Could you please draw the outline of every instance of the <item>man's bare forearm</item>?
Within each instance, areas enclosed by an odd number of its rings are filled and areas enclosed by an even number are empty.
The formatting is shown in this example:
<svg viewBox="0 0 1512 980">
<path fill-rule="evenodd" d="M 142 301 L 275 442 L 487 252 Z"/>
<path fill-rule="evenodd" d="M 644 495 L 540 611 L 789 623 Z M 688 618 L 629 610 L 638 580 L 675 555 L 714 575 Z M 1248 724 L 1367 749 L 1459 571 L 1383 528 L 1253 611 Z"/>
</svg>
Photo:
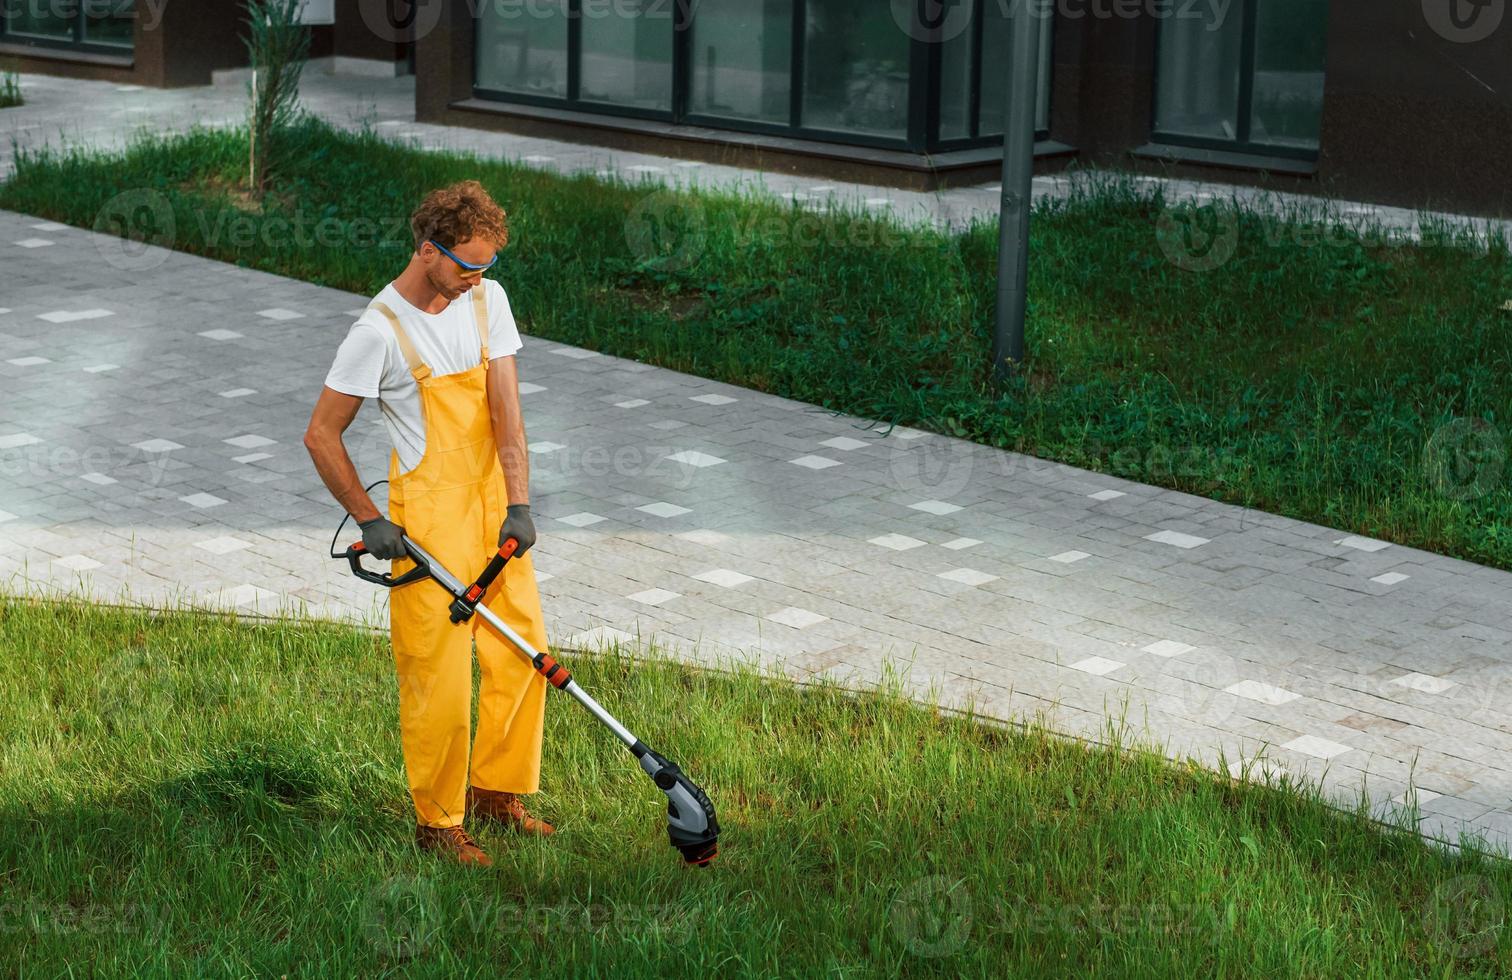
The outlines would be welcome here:
<svg viewBox="0 0 1512 980">
<path fill-rule="evenodd" d="M 529 471 L 528 446 L 522 417 L 516 416 L 511 423 L 504 426 L 504 432 L 498 440 L 498 454 L 508 490 L 508 504 L 529 504 Z"/>
<path fill-rule="evenodd" d="M 363 522 L 382 515 L 362 486 L 361 481 L 339 434 L 311 433 L 305 437 L 305 444 L 320 477 L 331 494 L 356 521 Z"/>
</svg>

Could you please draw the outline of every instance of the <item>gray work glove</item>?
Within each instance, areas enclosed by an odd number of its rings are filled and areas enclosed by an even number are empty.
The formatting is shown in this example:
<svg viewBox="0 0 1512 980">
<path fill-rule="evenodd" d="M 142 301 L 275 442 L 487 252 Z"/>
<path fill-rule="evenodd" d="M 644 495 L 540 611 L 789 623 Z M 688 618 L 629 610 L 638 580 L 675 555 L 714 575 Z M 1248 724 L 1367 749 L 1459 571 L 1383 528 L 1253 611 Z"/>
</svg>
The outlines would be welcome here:
<svg viewBox="0 0 1512 980">
<path fill-rule="evenodd" d="M 357 522 L 362 532 L 362 540 L 367 551 L 374 557 L 381 560 L 390 560 L 408 557 L 402 538 L 405 529 L 380 516 L 365 522 Z"/>
<path fill-rule="evenodd" d="M 536 531 L 530 513 L 529 504 L 516 504 L 507 506 L 507 517 L 499 531 L 498 546 L 502 548 L 507 540 L 512 537 L 518 541 L 518 546 L 511 557 L 519 557 L 531 548 L 536 540 Z"/>
</svg>

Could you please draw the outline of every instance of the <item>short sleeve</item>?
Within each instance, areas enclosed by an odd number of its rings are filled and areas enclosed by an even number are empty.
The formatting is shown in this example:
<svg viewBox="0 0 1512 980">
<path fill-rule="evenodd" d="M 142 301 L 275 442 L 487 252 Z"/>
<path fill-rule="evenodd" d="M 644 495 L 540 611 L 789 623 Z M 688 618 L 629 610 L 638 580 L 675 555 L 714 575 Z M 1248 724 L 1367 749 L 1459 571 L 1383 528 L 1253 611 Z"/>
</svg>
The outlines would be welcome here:
<svg viewBox="0 0 1512 980">
<path fill-rule="evenodd" d="M 502 284 L 490 279 L 483 280 L 489 284 L 490 294 L 488 298 L 489 310 L 489 349 L 490 359 L 512 355 L 523 346 L 506 292 Z"/>
<path fill-rule="evenodd" d="M 338 349 L 324 384 L 339 392 L 363 398 L 378 397 L 380 393 L 380 383 L 385 372 L 388 345 L 385 337 L 369 323 L 360 320 L 354 323 Z"/>
</svg>

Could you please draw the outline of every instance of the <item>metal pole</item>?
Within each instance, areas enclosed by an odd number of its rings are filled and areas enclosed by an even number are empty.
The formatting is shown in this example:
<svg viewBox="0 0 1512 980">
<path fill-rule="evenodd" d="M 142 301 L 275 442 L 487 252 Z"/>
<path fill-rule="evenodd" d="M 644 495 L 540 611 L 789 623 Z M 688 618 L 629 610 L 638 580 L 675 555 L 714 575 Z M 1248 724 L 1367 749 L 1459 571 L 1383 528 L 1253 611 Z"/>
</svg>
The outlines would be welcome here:
<svg viewBox="0 0 1512 980">
<path fill-rule="evenodd" d="M 1023 361 L 1029 231 L 1038 71 L 1037 60 L 1040 17 L 1049 15 L 1051 9 L 1040 0 L 1012 0 L 1011 39 L 1006 83 L 997 302 L 993 347 L 993 381 L 1003 382 Z M 983 52 L 984 61 L 990 65 L 993 52 Z"/>
</svg>

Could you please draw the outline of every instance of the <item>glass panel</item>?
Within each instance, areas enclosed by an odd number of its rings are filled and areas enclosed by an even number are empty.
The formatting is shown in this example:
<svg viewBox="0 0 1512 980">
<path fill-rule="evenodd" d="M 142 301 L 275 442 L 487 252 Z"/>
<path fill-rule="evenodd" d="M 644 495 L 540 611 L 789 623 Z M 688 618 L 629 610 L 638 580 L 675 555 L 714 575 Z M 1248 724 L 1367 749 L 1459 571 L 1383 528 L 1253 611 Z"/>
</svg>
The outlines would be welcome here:
<svg viewBox="0 0 1512 980">
<path fill-rule="evenodd" d="M 984 7 L 982 92 L 979 110 L 979 135 L 1002 135 L 1003 129 L 1012 25 L 1010 14 L 1016 14 L 1021 4 L 988 0 Z M 1037 61 L 1036 131 L 1045 133 L 1049 126 L 1050 83 L 1052 64 L 1052 44 L 1055 3 L 1023 4 L 1023 9 L 1033 11 L 1039 28 L 1039 45 Z"/>
<path fill-rule="evenodd" d="M 520 3 L 515 0 L 482 0 L 478 21 L 476 84 L 479 88 L 565 98 L 567 94 L 567 0 L 533 0 L 529 3 Z"/>
<path fill-rule="evenodd" d="M 1214 12 L 1215 5 L 1178 5 L 1172 9 L 1179 13 L 1160 21 L 1156 74 L 1155 129 L 1162 133 L 1230 140 L 1237 139 L 1238 100 L 1243 20 L 1242 3 L 1227 4 L 1222 15 Z"/>
<path fill-rule="evenodd" d="M 909 23 L 906 5 L 914 0 L 890 0 L 899 10 L 883 15 L 876 0 L 808 0 L 805 38 L 803 120 L 804 127 L 902 138 L 907 136 L 910 38 L 898 25 Z"/>
<path fill-rule="evenodd" d="M 941 95 L 939 137 L 943 139 L 970 137 L 970 104 L 972 71 L 974 59 L 974 24 L 968 24 L 966 28 L 945 40 L 941 45 Z M 995 0 L 986 0 L 986 6 L 996 6 Z"/>
<path fill-rule="evenodd" d="M 9 33 L 60 40 L 72 40 L 77 9 L 76 4 L 65 0 L 54 2 L 38 2 L 34 0 L 7 0 L 5 5 L 6 15 L 6 28 Z"/>
<path fill-rule="evenodd" d="M 1319 141 L 1324 85 L 1324 62 L 1327 27 L 1327 0 L 1262 0 L 1257 11 L 1256 70 L 1254 81 L 1250 139 L 1255 143 L 1317 149 Z"/>
<path fill-rule="evenodd" d="M 117 45 L 130 47 L 133 43 L 135 0 L 84 0 L 85 26 L 85 41 L 89 43 Z"/>
<path fill-rule="evenodd" d="M 582 7 L 582 51 L 579 99 L 661 110 L 671 109 L 672 57 L 675 5 L 661 0 L 584 0 Z"/>
<path fill-rule="evenodd" d="M 793 0 L 702 0 L 696 5 L 691 38 L 692 62 L 690 112 L 790 124 L 791 52 Z"/>
</svg>

